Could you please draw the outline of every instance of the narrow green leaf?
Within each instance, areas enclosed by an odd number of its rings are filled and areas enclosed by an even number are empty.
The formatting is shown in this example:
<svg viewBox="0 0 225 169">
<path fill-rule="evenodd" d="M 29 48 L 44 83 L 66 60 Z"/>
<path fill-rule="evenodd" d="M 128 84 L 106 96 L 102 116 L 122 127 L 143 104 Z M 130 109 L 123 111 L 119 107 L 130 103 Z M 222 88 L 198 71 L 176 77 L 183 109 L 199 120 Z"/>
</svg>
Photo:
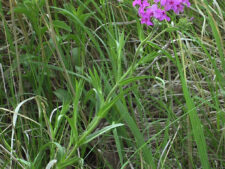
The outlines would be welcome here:
<svg viewBox="0 0 225 169">
<path fill-rule="evenodd" d="M 63 21 L 58 20 L 54 20 L 53 23 L 54 27 L 58 28 L 63 29 L 69 32 L 72 32 L 72 30 L 70 26 L 69 26 Z"/>
<path fill-rule="evenodd" d="M 113 129 L 124 125 L 124 124 L 119 123 L 117 124 L 113 124 L 109 126 L 105 127 L 104 128 L 93 133 L 86 137 L 86 139 L 83 143 L 83 144 L 87 144 L 88 143 L 94 139 L 107 132 Z"/>
</svg>

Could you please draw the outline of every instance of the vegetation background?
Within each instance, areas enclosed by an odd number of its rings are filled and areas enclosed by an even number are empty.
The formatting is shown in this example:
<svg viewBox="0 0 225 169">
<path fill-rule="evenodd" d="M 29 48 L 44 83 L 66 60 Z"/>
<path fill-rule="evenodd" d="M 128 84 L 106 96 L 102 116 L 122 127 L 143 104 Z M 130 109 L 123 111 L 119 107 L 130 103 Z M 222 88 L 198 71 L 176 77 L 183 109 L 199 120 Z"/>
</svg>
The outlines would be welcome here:
<svg viewBox="0 0 225 169">
<path fill-rule="evenodd" d="M 137 9 L 133 8 L 131 0 L 32 0 L 0 0 L 0 168 L 30 168 L 34 169 L 67 168 L 113 168 L 144 168 L 159 169 L 182 168 L 195 169 L 200 168 L 207 169 L 211 168 L 220 169 L 225 168 L 225 105 L 224 101 L 225 93 L 225 0 L 191 0 L 191 8 L 185 10 L 183 14 L 177 15 L 170 13 L 171 23 L 154 21 L 155 25 L 151 27 L 141 25 L 137 13 Z"/>
</svg>

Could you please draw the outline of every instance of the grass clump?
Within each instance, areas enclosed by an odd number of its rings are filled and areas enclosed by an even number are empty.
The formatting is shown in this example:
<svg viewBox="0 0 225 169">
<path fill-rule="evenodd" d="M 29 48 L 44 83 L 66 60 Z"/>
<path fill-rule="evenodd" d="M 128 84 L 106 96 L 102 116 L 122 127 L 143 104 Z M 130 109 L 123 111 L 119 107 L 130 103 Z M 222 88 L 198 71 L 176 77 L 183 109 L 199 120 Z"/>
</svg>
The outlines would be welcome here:
<svg viewBox="0 0 225 169">
<path fill-rule="evenodd" d="M 191 7 L 179 15 L 169 13 L 171 22 L 161 22 L 153 20 L 155 26 L 149 27 L 141 24 L 131 1 L 96 1 L 92 0 L 78 1 L 63 0 L 57 1 L 32 0 L 8 1 L 2 0 L 0 4 L 0 107 L 0 153 L 0 168 L 58 168 L 156 168 L 225 168 L 224 153 L 224 134 L 225 114 L 224 107 L 225 85 L 224 81 L 225 75 L 225 36 L 225 2 L 216 0 L 212 2 L 207 0 L 199 1 L 193 0 Z"/>
</svg>

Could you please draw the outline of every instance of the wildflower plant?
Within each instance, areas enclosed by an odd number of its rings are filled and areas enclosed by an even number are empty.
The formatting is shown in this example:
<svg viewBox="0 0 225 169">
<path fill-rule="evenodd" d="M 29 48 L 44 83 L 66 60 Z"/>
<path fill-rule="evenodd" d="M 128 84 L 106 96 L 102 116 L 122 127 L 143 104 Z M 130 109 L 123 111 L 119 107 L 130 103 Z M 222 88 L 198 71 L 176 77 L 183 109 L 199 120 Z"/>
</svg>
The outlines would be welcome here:
<svg viewBox="0 0 225 169">
<path fill-rule="evenodd" d="M 185 6 L 190 7 L 191 4 L 190 4 L 189 0 L 154 0 L 154 3 L 152 4 L 149 3 L 148 0 L 135 0 L 133 1 L 133 5 L 134 7 L 138 6 L 139 7 L 138 12 L 138 14 L 141 18 L 141 23 L 149 26 L 153 26 L 154 24 L 153 25 L 152 19 L 154 18 L 160 21 L 167 20 L 165 21 L 170 21 L 170 17 L 167 14 L 168 11 L 172 11 L 176 13 L 177 14 L 179 14 L 183 12 Z"/>
<path fill-rule="evenodd" d="M 0 168 L 11 168 L 15 169 L 26 168 L 34 169 L 45 168 L 51 169 L 82 168 L 136 168 L 198 168 L 208 169 L 213 168 L 225 168 L 224 156 L 225 96 L 225 29 L 225 0 L 201 0 L 197 1 L 183 0 L 85 0 L 67 1 L 21 0 L 17 3 L 13 0 L 0 0 L 0 129 Z M 189 17 L 176 18 L 192 4 L 192 8 L 189 12 Z M 135 24 L 137 16 L 140 20 L 140 24 Z M 153 29 L 146 30 L 149 26 L 154 24 Z M 157 27 L 159 23 L 168 24 Z M 132 15 L 136 8 L 136 16 Z M 141 22 L 146 25 L 140 27 Z"/>
</svg>

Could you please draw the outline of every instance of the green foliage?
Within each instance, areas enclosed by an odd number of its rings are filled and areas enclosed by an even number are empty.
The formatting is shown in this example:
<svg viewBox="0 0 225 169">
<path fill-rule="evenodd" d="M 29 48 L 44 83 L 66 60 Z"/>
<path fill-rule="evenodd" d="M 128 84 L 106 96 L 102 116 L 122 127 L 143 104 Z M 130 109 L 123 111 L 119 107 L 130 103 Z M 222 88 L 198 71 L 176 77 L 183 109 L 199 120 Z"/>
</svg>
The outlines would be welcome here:
<svg viewBox="0 0 225 169">
<path fill-rule="evenodd" d="M 216 0 L 212 2 L 207 0 L 201 1 L 194 0 L 191 8 L 186 10 L 181 16 L 171 16 L 172 21 L 168 23 L 158 23 L 153 27 L 147 27 L 141 24 L 132 5 L 131 1 L 80 0 L 76 1 L 68 0 L 57 1 L 33 0 L 23 0 L 17 1 L 0 1 L 0 37 L 4 37 L 0 41 L 0 150 L 0 168 L 55 168 L 60 169 L 72 167 L 77 168 L 164 168 L 224 168 L 224 135 L 225 113 L 224 108 L 225 86 L 224 78 L 225 74 L 225 36 L 225 2 Z"/>
</svg>

